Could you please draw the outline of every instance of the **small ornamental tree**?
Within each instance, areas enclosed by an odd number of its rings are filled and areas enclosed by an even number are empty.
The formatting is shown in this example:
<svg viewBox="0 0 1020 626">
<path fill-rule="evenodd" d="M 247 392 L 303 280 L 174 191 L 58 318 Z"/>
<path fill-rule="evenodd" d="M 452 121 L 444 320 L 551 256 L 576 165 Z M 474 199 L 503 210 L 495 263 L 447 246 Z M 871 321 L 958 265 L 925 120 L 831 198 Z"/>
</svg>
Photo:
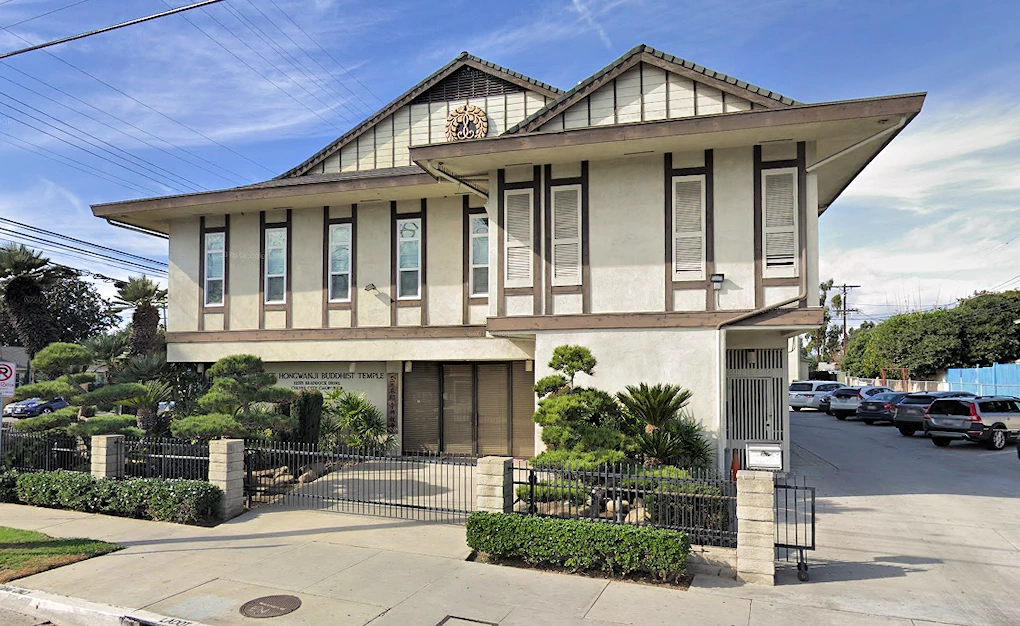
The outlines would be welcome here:
<svg viewBox="0 0 1020 626">
<path fill-rule="evenodd" d="M 552 358 L 549 363 L 549 367 L 559 372 L 545 377 L 537 381 L 534 388 L 539 397 L 543 397 L 560 393 L 565 389 L 573 393 L 575 376 L 579 371 L 592 376 L 597 362 L 588 348 L 581 346 L 564 344 L 554 349 Z"/>
<path fill-rule="evenodd" d="M 45 375 L 47 379 L 54 380 L 62 376 L 79 373 L 86 369 L 92 363 L 92 354 L 89 349 L 81 345 L 69 343 L 57 342 L 48 345 L 37 353 L 32 360 L 32 366 L 36 371 Z"/>
<path fill-rule="evenodd" d="M 250 432 L 269 434 L 279 431 L 293 431 L 295 420 L 277 411 L 275 405 L 292 401 L 296 395 L 291 390 L 276 386 L 277 379 L 276 375 L 265 371 L 261 358 L 251 355 L 232 355 L 219 360 L 207 372 L 214 379 L 211 388 L 197 401 L 201 408 L 211 414 L 229 415 Z"/>
</svg>

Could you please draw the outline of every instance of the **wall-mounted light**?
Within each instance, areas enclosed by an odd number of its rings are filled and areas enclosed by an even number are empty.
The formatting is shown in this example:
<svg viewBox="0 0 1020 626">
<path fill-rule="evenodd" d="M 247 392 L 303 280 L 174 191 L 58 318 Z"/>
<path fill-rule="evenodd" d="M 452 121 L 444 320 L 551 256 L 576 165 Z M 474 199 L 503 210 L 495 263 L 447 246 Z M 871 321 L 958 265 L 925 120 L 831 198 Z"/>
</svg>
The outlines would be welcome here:
<svg viewBox="0 0 1020 626">
<path fill-rule="evenodd" d="M 356 370 L 356 362 L 350 362 L 348 368 L 349 373 L 354 373 Z"/>
<path fill-rule="evenodd" d="M 412 362 L 410 361 L 405 361 L 404 364 L 404 373 L 408 373 L 412 372 Z"/>
<path fill-rule="evenodd" d="M 725 280 L 725 275 L 720 273 L 718 274 L 713 274 L 710 276 L 710 280 L 714 289 L 720 291 Z"/>
<path fill-rule="evenodd" d="M 526 360 L 525 363 L 525 371 L 528 372 L 532 372 L 534 369 L 534 361 L 532 360 Z"/>
<path fill-rule="evenodd" d="M 377 289 L 374 283 L 370 283 L 364 287 L 365 292 L 372 291 L 377 291 Z"/>
</svg>

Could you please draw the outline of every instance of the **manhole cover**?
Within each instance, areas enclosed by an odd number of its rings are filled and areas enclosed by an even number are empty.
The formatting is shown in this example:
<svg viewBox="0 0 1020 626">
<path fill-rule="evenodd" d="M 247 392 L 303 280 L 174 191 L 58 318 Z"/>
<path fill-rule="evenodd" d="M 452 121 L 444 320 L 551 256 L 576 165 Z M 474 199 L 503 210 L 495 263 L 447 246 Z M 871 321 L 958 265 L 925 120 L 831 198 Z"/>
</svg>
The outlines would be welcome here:
<svg viewBox="0 0 1020 626">
<path fill-rule="evenodd" d="M 269 618 L 282 616 L 290 613 L 301 607 L 301 601 L 298 597 L 289 595 L 275 595 L 271 596 L 266 596 L 246 602 L 240 609 L 240 613 L 244 616 L 254 618 Z"/>
</svg>

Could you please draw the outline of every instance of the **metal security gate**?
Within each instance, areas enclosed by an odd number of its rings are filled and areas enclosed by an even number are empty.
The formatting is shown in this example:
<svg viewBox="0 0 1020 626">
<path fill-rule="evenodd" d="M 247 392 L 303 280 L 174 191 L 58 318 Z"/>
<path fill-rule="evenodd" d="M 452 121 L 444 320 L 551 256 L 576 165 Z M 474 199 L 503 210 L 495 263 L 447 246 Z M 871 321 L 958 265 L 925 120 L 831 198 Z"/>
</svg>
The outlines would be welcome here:
<svg viewBox="0 0 1020 626">
<path fill-rule="evenodd" d="M 727 466 L 734 450 L 738 453 L 741 467 L 746 467 L 745 444 L 751 441 L 772 441 L 784 443 L 784 467 L 789 467 L 789 452 L 787 448 L 785 435 L 787 428 L 785 376 L 786 368 L 786 349 L 726 349 L 726 415 Z"/>
<path fill-rule="evenodd" d="M 245 497 L 248 508 L 266 504 L 281 504 L 289 507 L 461 524 L 474 509 L 476 459 L 472 456 L 443 454 L 428 452 L 390 456 L 380 452 L 344 448 L 331 451 L 321 451 L 313 444 L 247 441 L 245 453 Z"/>
<path fill-rule="evenodd" d="M 776 534 L 775 545 L 777 558 L 790 561 L 792 555 L 796 558 L 799 580 L 807 581 L 809 577 L 806 551 L 815 549 L 815 517 L 816 513 L 815 500 L 815 486 L 808 486 L 802 478 L 799 482 L 793 475 L 777 475 L 775 479 L 775 504 Z"/>
</svg>

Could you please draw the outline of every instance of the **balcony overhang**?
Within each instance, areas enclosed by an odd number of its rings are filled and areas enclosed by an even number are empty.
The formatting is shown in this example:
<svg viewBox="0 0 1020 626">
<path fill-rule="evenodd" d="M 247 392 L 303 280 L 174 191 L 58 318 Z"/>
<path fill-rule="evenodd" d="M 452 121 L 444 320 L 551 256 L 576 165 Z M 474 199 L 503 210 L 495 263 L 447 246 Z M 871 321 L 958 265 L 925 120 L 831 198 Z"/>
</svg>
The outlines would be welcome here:
<svg viewBox="0 0 1020 626">
<path fill-rule="evenodd" d="M 920 93 L 796 106 L 780 109 L 763 109 L 687 118 L 505 136 L 415 147 L 410 148 L 412 160 L 427 170 L 439 169 L 457 178 L 475 179 L 491 171 L 513 165 L 570 163 L 585 160 L 609 160 L 649 154 L 731 148 L 778 142 L 816 142 L 815 163 L 902 122 L 898 129 L 877 141 L 866 144 L 816 169 L 819 183 L 819 205 L 822 210 L 831 203 L 875 156 L 920 112 L 926 94 Z"/>
</svg>

